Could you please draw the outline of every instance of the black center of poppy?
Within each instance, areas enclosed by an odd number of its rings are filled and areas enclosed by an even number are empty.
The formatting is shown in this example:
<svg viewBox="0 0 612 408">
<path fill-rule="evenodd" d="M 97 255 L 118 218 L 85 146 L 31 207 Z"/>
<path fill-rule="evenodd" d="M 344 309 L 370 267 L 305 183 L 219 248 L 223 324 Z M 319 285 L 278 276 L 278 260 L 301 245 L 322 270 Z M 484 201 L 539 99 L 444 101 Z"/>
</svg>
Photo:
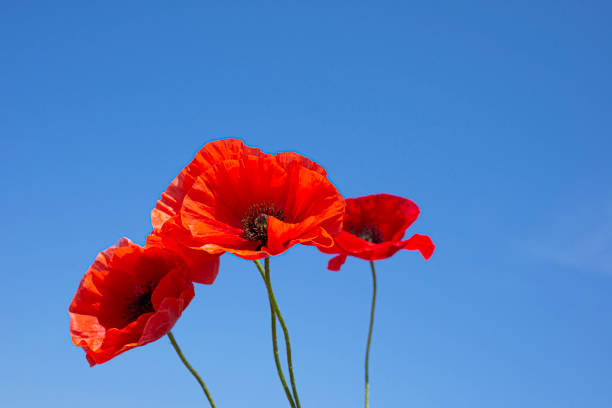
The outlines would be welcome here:
<svg viewBox="0 0 612 408">
<path fill-rule="evenodd" d="M 382 234 L 376 226 L 372 225 L 366 225 L 358 229 L 349 231 L 350 233 L 359 237 L 360 238 L 369 242 L 377 244 L 383 242 Z"/>
<path fill-rule="evenodd" d="M 250 206 L 241 222 L 242 222 L 244 234 L 244 238 L 248 240 L 259 242 L 260 244 L 257 248 L 258 251 L 262 246 L 267 244 L 268 218 L 271 216 L 280 220 L 284 220 L 283 210 L 279 208 L 277 209 L 274 203 L 268 202 L 260 204 L 254 204 Z"/>
<path fill-rule="evenodd" d="M 129 321 L 133 321 L 143 314 L 155 311 L 151 299 L 152 292 L 153 290 L 151 285 L 147 285 L 145 286 L 136 286 L 134 295 L 125 299 L 127 304 L 125 310 L 125 318 Z"/>
</svg>

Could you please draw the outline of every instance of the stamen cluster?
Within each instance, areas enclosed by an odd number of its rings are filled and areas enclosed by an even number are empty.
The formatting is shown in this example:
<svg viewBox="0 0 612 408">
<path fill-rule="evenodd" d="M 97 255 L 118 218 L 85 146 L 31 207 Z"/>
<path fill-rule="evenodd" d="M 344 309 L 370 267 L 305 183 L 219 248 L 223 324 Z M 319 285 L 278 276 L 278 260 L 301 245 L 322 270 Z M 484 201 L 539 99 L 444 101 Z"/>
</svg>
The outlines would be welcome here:
<svg viewBox="0 0 612 408">
<path fill-rule="evenodd" d="M 350 233 L 357 236 L 362 239 L 372 243 L 378 244 L 383 242 L 383 237 L 381 232 L 376 226 L 372 225 L 366 225 L 357 230 L 351 230 Z"/>
<path fill-rule="evenodd" d="M 268 217 L 272 216 L 284 222 L 283 210 L 279 208 L 277 209 L 274 203 L 270 202 L 265 202 L 263 203 L 251 205 L 245 214 L 241 222 L 242 222 L 244 234 L 244 238 L 252 241 L 256 241 L 263 245 L 267 244 L 268 236 Z"/>
</svg>

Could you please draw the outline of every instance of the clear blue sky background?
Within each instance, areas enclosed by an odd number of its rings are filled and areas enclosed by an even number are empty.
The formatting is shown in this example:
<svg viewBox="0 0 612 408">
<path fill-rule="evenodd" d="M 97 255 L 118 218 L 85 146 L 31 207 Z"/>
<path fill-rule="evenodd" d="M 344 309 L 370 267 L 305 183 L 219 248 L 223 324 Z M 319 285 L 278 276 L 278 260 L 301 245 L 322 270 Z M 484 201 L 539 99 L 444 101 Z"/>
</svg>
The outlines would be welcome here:
<svg viewBox="0 0 612 408">
<path fill-rule="evenodd" d="M 2 198 L 0 305 L 2 360 L 0 367 L 0 405 L 8 407 L 172 407 L 207 406 L 200 390 L 181 364 L 165 338 L 91 369 L 69 338 L 67 308 L 80 279 L 97 253 L 125 235 L 142 244 L 151 227 L 149 212 L 168 183 L 207 140 L 236 136 L 268 152 L 297 151 L 321 163 L 345 197 L 386 191 L 414 199 L 423 211 L 410 232 L 429 233 L 439 247 L 430 262 L 406 251 L 378 264 L 380 296 L 372 353 L 372 407 L 467 408 L 481 407 L 602 408 L 612 406 L 612 161 L 612 58 L 609 2 L 542 1 L 318 2 L 3 1 L 0 5 L 0 115 Z M 339 274 L 326 271 L 328 257 L 309 247 L 295 247 L 272 261 L 274 284 L 293 337 L 296 372 L 304 407 L 357 407 L 362 405 L 362 368 L 371 283 L 367 262 L 351 259 Z M 198 287 L 196 297 L 175 328 L 176 337 L 209 384 L 219 407 L 287 407 L 273 364 L 265 289 L 252 263 L 225 254 L 216 284 Z"/>
</svg>

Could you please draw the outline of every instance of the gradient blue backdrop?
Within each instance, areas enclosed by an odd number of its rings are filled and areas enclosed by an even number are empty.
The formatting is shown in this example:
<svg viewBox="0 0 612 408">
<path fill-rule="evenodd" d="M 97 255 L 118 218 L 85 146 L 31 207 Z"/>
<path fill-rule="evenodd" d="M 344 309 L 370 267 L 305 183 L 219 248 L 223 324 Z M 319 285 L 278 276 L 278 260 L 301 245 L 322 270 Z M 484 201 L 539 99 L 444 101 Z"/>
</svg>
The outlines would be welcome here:
<svg viewBox="0 0 612 408">
<path fill-rule="evenodd" d="M 372 407 L 466 407 L 609 408 L 612 404 L 612 260 L 611 5 L 604 1 L 267 2 L 141 1 L 106 1 L 0 2 L 0 115 L 2 198 L 0 309 L 1 324 L 0 403 L 3 407 L 173 407 L 206 406 L 200 389 L 181 364 L 165 338 L 91 369 L 69 338 L 67 308 L 80 279 L 97 253 L 125 235 L 142 244 L 151 227 L 149 212 L 165 187 L 203 144 L 215 138 L 238 137 L 268 152 L 297 151 L 321 163 L 345 197 L 385 191 L 413 198 L 421 208 L 421 216 L 409 232 L 429 233 L 439 247 L 430 262 L 407 250 L 378 264 L 380 296 L 372 353 Z M 274 284 L 293 337 L 296 373 L 304 407 L 357 407 L 362 405 L 362 368 L 371 283 L 367 262 L 351 259 L 338 274 L 325 270 L 328 257 L 309 247 L 295 247 L 272 261 Z M 273 364 L 265 289 L 252 263 L 225 254 L 216 284 L 198 287 L 196 297 L 175 328 L 177 339 L 210 386 L 219 407 L 287 407 Z"/>
</svg>

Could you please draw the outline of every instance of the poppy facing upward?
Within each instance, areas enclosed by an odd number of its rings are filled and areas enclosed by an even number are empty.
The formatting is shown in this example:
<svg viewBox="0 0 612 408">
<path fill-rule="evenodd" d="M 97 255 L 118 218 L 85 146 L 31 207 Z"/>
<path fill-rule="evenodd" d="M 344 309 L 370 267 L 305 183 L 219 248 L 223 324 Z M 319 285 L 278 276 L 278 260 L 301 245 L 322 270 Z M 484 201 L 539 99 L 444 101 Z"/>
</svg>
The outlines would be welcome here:
<svg viewBox="0 0 612 408">
<path fill-rule="evenodd" d="M 319 248 L 323 253 L 339 254 L 328 262 L 328 269 L 338 271 L 344 263 L 348 255 L 372 261 L 388 258 L 401 249 L 418 250 L 425 259 L 429 259 L 433 253 L 435 246 L 429 236 L 416 234 L 407 239 L 402 239 L 406 231 L 418 217 L 420 211 L 416 204 L 410 200 L 389 194 L 378 194 L 346 199 L 346 209 L 343 230 L 336 238 L 333 248 Z"/>
<path fill-rule="evenodd" d="M 171 241 L 193 250 L 203 250 L 210 254 L 219 255 L 227 251 L 245 259 L 253 260 L 280 254 L 293 245 L 298 243 L 326 248 L 333 246 L 333 238 L 341 231 L 345 202 L 336 189 L 328 180 L 324 169 L 314 162 L 296 153 L 265 154 L 258 149 L 245 146 L 241 140 L 226 139 L 209 143 L 203 147 L 193 160 L 169 187 L 152 213 L 153 223 L 162 242 Z"/>
<path fill-rule="evenodd" d="M 143 248 L 133 243 L 128 238 L 122 238 L 116 245 L 98 254 L 93 264 L 83 277 L 69 308 L 71 336 L 74 344 L 84 349 L 88 361 L 91 366 L 103 363 L 123 352 L 135 347 L 144 345 L 160 338 L 168 333 L 194 296 L 194 288 L 182 259 L 172 252 L 159 248 Z"/>
</svg>

